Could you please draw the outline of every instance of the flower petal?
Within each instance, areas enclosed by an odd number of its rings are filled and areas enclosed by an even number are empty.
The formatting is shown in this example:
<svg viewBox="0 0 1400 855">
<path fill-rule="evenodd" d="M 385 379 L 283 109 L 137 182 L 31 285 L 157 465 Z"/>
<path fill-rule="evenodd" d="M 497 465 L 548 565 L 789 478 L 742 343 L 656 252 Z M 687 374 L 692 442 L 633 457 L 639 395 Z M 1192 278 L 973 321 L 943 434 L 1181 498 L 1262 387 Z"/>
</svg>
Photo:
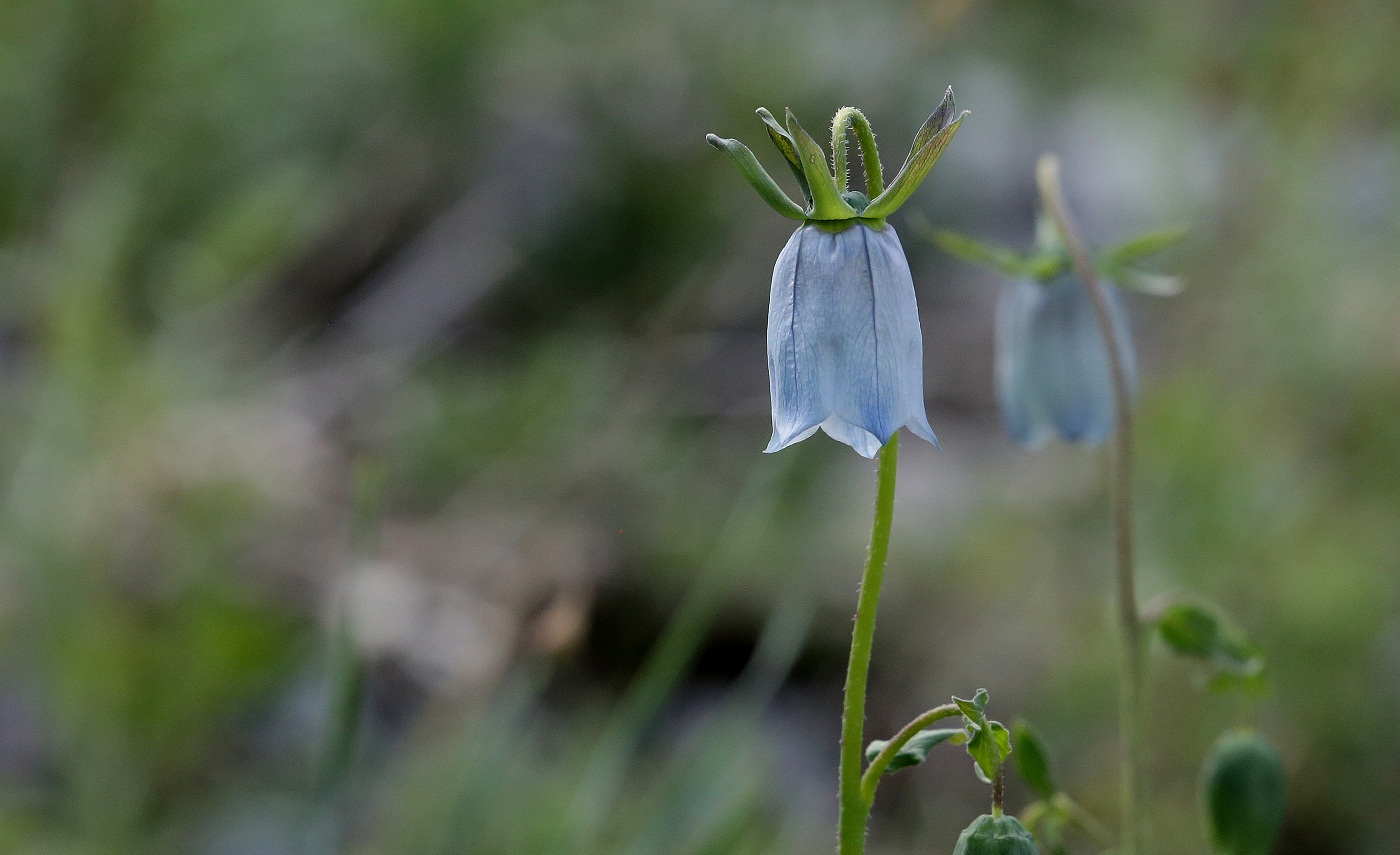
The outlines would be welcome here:
<svg viewBox="0 0 1400 855">
<path fill-rule="evenodd" d="M 799 229 L 784 248 L 774 272 L 769 311 L 768 346 L 774 429 L 770 452 L 809 436 L 815 426 L 870 457 L 902 426 L 908 425 L 916 435 L 938 445 L 927 419 L 923 400 L 922 343 L 912 277 L 896 232 L 889 225 L 877 230 L 861 223 L 835 233 L 810 224 Z"/>
<path fill-rule="evenodd" d="M 1008 434 L 1015 442 L 1028 447 L 1036 447 L 1048 440 L 1054 429 L 1041 406 L 1030 376 L 1031 352 L 1031 333 L 1036 316 L 1045 300 L 1043 287 L 1034 281 L 1015 281 L 1006 286 L 999 297 L 996 318 L 995 378 L 999 402 Z"/>
<path fill-rule="evenodd" d="M 1045 285 L 1044 300 L 1034 318 L 1030 335 L 1028 375 L 1047 416 L 1066 440 L 1098 443 L 1110 436 L 1113 429 L 1113 393 L 1107 355 L 1090 298 L 1076 276 L 1064 275 Z M 1126 368 L 1133 376 L 1135 363 L 1125 326 L 1123 339 L 1116 343 Z M 1120 325 L 1127 321 L 1116 293 L 1110 288 L 1110 307 Z"/>
<path fill-rule="evenodd" d="M 884 442 L 868 431 L 858 426 L 851 424 L 838 416 L 834 415 L 823 422 L 820 426 L 822 430 L 835 439 L 852 447 L 856 452 L 869 459 L 874 458 L 882 446 Z"/>
<path fill-rule="evenodd" d="M 773 433 L 767 452 L 776 451 L 811 435 L 831 411 L 818 378 L 817 347 L 813 339 L 812 317 L 818 306 L 814 305 L 812 290 L 803 278 L 812 275 L 812 262 L 803 244 L 817 230 L 804 226 L 795 231 L 780 254 L 774 269 L 770 293 L 767 341 Z"/>
</svg>

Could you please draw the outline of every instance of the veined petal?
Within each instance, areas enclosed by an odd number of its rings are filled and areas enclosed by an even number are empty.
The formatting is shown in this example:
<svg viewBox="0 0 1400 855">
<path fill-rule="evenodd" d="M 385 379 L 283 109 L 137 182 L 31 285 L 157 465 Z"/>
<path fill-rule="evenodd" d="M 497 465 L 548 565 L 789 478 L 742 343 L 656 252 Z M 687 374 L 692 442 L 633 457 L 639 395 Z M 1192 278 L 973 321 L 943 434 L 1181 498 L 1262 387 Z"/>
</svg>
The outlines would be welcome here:
<svg viewBox="0 0 1400 855">
<path fill-rule="evenodd" d="M 768 450 L 776 450 L 808 436 L 816 426 L 869 458 L 901 427 L 907 425 L 916 435 L 938 445 L 927 419 L 923 402 L 922 345 L 912 278 L 896 233 L 889 225 L 877 230 L 860 223 L 836 233 L 809 224 L 798 230 L 780 255 L 771 292 L 768 339 L 774 434 Z"/>
<path fill-rule="evenodd" d="M 818 350 L 813 320 L 820 317 L 818 298 L 806 280 L 814 274 L 813 261 L 805 245 L 820 230 L 804 225 L 794 232 L 780 254 L 774 269 L 770 292 L 767 343 L 773 427 L 773 435 L 766 452 L 776 451 L 811 435 L 831 411 L 819 377 Z"/>
<path fill-rule="evenodd" d="M 1036 447 L 1048 440 L 1054 429 L 1040 404 L 1039 398 L 1030 376 L 1032 329 L 1037 315 L 1045 299 L 1043 287 L 1037 283 L 1023 280 L 1011 283 L 1004 288 L 999 298 L 996 317 L 995 379 L 999 402 L 1009 437 L 1023 446 Z"/>
</svg>

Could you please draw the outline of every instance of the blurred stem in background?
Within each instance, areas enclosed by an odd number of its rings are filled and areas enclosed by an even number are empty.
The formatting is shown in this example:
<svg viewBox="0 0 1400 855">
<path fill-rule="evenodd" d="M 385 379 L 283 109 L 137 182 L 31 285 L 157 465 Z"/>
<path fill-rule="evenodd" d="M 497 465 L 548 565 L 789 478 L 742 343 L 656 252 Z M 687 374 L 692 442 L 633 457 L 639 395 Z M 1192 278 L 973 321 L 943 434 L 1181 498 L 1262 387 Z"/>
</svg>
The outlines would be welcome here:
<svg viewBox="0 0 1400 855">
<path fill-rule="evenodd" d="M 891 437 L 880 453 L 875 511 L 867 563 L 861 583 L 850 652 L 844 697 L 839 780 L 838 855 L 862 855 L 871 803 L 862 792 L 863 729 L 867 686 L 878 604 L 892 526 L 899 442 L 898 433 Z"/>
<path fill-rule="evenodd" d="M 1090 298 L 1105 347 L 1113 389 L 1115 427 L 1112 460 L 1112 509 L 1116 548 L 1117 613 L 1123 640 L 1120 680 L 1120 736 L 1122 745 L 1121 814 L 1122 852 L 1126 855 L 1147 855 L 1149 849 L 1144 792 L 1144 759 L 1146 743 L 1144 721 L 1144 647 L 1138 610 L 1134 568 L 1132 485 L 1132 438 L 1133 422 L 1129 384 L 1119 349 L 1107 343 L 1121 340 L 1105 288 L 1081 239 L 1064 200 L 1057 158 L 1044 154 L 1037 165 L 1037 183 L 1042 200 L 1063 237 L 1073 265 Z"/>
</svg>

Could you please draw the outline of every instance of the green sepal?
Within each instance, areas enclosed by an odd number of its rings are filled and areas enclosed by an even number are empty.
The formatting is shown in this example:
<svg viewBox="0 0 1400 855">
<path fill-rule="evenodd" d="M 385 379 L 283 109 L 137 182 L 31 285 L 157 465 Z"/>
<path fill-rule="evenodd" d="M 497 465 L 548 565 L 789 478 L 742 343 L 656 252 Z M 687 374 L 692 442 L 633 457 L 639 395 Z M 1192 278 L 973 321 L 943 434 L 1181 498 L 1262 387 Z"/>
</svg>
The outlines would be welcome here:
<svg viewBox="0 0 1400 855">
<path fill-rule="evenodd" d="M 919 186 L 937 161 L 967 114 L 965 110 L 955 118 L 951 118 L 954 108 L 951 87 L 943 102 L 916 135 L 911 151 L 896 177 L 883 192 L 873 199 L 865 214 L 874 217 L 887 217 L 901 206 Z"/>
<path fill-rule="evenodd" d="M 1201 782 L 1202 796 L 1213 846 L 1220 855 L 1268 855 L 1282 823 L 1285 807 L 1286 778 L 1281 759 L 1269 743 L 1257 734 L 1247 731 L 1235 731 L 1223 735 L 1214 746 L 1203 767 Z"/>
<path fill-rule="evenodd" d="M 807 219 L 807 213 L 786 195 L 768 174 L 750 150 L 738 140 L 721 138 L 713 134 L 708 134 L 705 139 L 709 144 L 730 155 L 742 175 L 768 204 L 780 214 L 791 219 L 802 221 Z"/>
<path fill-rule="evenodd" d="M 756 112 L 765 125 L 770 139 L 783 156 L 802 190 L 804 199 L 810 208 L 812 200 L 812 194 L 798 154 L 795 142 L 784 127 L 779 123 L 766 108 L 759 108 Z"/>
<path fill-rule="evenodd" d="M 1005 246 L 981 242 L 954 232 L 929 229 L 926 233 L 933 242 L 948 253 L 967 262 L 988 267 L 1008 276 L 1041 280 L 1048 279 L 1068 268 L 1068 258 L 1062 254 L 1055 254 L 1039 251 L 1027 254 Z"/>
<path fill-rule="evenodd" d="M 1221 685 L 1235 685 L 1239 678 L 1258 678 L 1264 670 L 1264 661 L 1260 650 L 1213 610 L 1201 604 L 1186 602 L 1177 602 L 1164 607 L 1155 619 L 1156 629 L 1167 646 L 1179 655 L 1206 660 L 1222 675 L 1228 677 Z"/>
<path fill-rule="evenodd" d="M 811 220 L 846 220 L 855 218 L 858 214 L 842 197 L 828 164 L 826 155 L 816 141 L 803 129 L 790 109 L 786 111 L 787 130 L 795 144 L 811 194 L 812 202 L 808 215 Z"/>
<path fill-rule="evenodd" d="M 1157 253 L 1178 243 L 1186 237 L 1187 231 L 1180 227 L 1176 227 L 1143 234 L 1120 243 L 1102 252 L 1100 256 L 1100 263 L 1111 266 L 1127 266 L 1147 256 Z"/>
<path fill-rule="evenodd" d="M 967 732 L 959 727 L 945 729 L 925 729 L 914 735 L 894 756 L 885 770 L 886 774 L 923 763 L 932 748 L 945 742 L 960 744 L 967 740 Z M 877 740 L 870 743 L 866 750 L 866 762 L 872 762 L 889 744 L 887 740 Z"/>
<path fill-rule="evenodd" d="M 1036 794 L 1045 799 L 1051 799 L 1058 791 L 1050 775 L 1047 755 L 1040 736 L 1025 720 L 1018 720 L 1013 725 L 1011 733 L 1012 755 L 1015 767 L 1019 775 Z"/>
</svg>

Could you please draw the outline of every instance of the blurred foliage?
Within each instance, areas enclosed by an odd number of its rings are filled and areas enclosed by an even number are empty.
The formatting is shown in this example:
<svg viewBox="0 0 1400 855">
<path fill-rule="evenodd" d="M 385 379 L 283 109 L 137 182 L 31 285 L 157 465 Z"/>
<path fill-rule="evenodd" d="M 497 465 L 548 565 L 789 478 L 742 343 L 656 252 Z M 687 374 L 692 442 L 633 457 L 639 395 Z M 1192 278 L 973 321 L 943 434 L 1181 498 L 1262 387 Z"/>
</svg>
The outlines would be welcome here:
<svg viewBox="0 0 1400 855">
<path fill-rule="evenodd" d="M 1400 75 L 1392 61 L 1400 11 L 1393 2 L 855 2 L 380 0 L 12 0 L 0 5 L 0 361 L 0 851 L 22 853 L 792 853 L 829 845 L 840 671 L 871 488 L 870 469 L 819 440 L 764 460 L 763 298 L 783 224 L 750 198 L 703 133 L 760 140 L 757 105 L 815 116 L 858 103 L 886 139 L 907 139 L 949 83 L 973 114 L 913 206 L 934 227 L 1029 246 L 1034 156 L 1058 150 L 1072 199 L 1098 246 L 1164 223 L 1188 223 L 1191 236 L 1159 262 L 1187 285 L 1182 298 L 1133 304 L 1144 347 L 1140 520 L 1146 595 L 1186 593 L 1219 603 L 1267 654 L 1272 693 L 1245 710 L 1205 691 L 1191 663 L 1157 656 L 1154 819 L 1165 855 L 1204 850 L 1195 772 L 1220 729 L 1250 718 L 1279 745 L 1290 783 L 1279 853 L 1390 852 L 1388 814 L 1399 797 L 1400 520 Z M 998 438 L 988 362 L 994 279 L 940 255 L 896 218 L 914 263 L 929 346 L 930 414 L 947 450 L 908 457 L 873 682 L 872 738 L 961 687 L 986 684 L 1009 715 L 1026 715 L 1057 749 L 1057 780 L 1097 815 L 1111 816 L 1113 657 L 1100 459 L 1068 448 L 1029 459 Z M 880 853 L 947 848 L 986 798 L 965 767 L 937 756 L 882 788 L 873 841 Z M 368 459 L 383 471 L 383 495 L 370 522 L 351 523 L 355 472 Z M 313 779 L 332 742 L 350 753 L 324 788 Z M 787 608 L 815 610 L 809 633 L 794 631 Z M 758 640 L 789 626 L 784 656 Z"/>
</svg>

